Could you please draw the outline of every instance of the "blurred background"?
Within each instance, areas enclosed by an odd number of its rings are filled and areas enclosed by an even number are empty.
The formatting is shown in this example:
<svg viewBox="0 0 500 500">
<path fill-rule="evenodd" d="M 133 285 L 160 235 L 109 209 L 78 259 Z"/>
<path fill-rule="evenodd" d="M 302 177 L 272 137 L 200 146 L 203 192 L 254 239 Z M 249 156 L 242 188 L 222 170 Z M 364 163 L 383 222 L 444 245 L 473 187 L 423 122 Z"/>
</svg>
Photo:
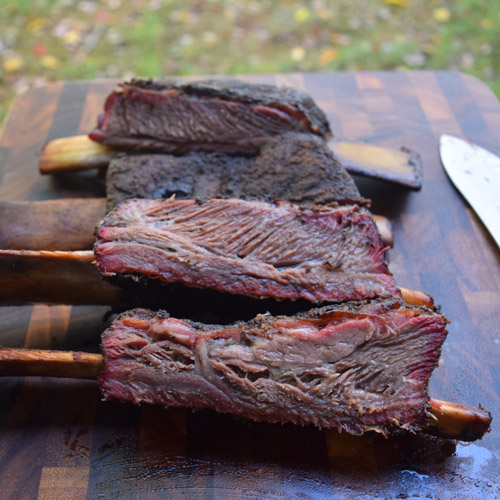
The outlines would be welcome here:
<svg viewBox="0 0 500 500">
<path fill-rule="evenodd" d="M 0 122 L 4 119 L 8 107 L 17 94 L 33 86 L 39 86 L 53 80 L 144 77 L 166 75 L 264 73 L 299 71 L 317 71 L 413 69 L 451 69 L 471 74 L 487 82 L 500 97 L 500 0 L 316 0 L 304 3 L 293 0 L 226 1 L 202 0 L 0 0 Z"/>
</svg>

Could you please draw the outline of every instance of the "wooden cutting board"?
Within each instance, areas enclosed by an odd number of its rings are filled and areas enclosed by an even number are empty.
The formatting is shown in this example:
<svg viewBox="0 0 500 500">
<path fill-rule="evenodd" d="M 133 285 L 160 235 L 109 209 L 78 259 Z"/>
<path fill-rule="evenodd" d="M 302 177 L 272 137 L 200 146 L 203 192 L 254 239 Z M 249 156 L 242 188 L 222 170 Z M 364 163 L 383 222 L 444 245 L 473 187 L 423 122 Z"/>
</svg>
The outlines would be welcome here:
<svg viewBox="0 0 500 500">
<path fill-rule="evenodd" d="M 358 180 L 362 194 L 373 199 L 373 211 L 389 217 L 395 229 L 395 247 L 389 252 L 390 266 L 399 285 L 431 293 L 451 322 L 440 365 L 431 378 L 430 390 L 432 397 L 473 405 L 481 404 L 493 413 L 492 431 L 480 441 L 467 446 L 413 435 L 387 439 L 372 434 L 356 437 L 316 429 L 253 423 L 206 411 L 197 412 L 101 402 L 96 382 L 86 381 L 10 378 L 0 379 L 0 497 L 5 499 L 162 498 L 212 499 L 351 498 L 398 498 L 471 499 L 500 498 L 500 276 L 500 253 L 484 227 L 446 177 L 438 157 L 438 142 L 441 132 L 468 138 L 500 155 L 500 104 L 486 85 L 476 79 L 454 72 L 372 72 L 244 76 L 244 80 L 299 87 L 310 93 L 327 114 L 335 135 L 350 140 L 365 140 L 382 146 L 409 146 L 421 155 L 424 166 L 424 188 L 418 193 L 374 180 Z M 104 196 L 102 181 L 94 171 L 50 177 L 38 175 L 38 159 L 43 144 L 50 139 L 86 133 L 94 126 L 105 97 L 117 82 L 107 81 L 58 83 L 28 91 L 14 103 L 6 121 L 0 143 L 0 201 Z M 99 333 L 107 326 L 106 307 L 34 305 L 1 308 L 0 345 L 99 351 Z"/>
</svg>

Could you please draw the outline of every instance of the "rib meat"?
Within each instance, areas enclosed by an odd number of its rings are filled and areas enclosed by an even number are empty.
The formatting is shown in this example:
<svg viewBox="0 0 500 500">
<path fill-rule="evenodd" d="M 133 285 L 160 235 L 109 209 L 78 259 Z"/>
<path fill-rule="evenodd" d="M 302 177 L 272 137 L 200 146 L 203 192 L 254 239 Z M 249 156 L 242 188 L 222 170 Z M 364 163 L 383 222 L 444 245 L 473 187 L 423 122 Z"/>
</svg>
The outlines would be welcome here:
<svg viewBox="0 0 500 500">
<path fill-rule="evenodd" d="M 88 135 L 92 140 L 122 150 L 154 151 L 181 154 L 191 151 L 212 151 L 232 153 L 256 154 L 269 138 L 290 131 L 301 131 L 326 136 L 331 135 L 326 117 L 307 94 L 295 89 L 263 84 L 252 84 L 235 80 L 209 80 L 187 83 L 172 81 L 157 82 L 137 80 L 121 84 L 121 90 L 113 92 L 107 98 L 103 114 L 99 118 L 97 127 Z"/>
<path fill-rule="evenodd" d="M 209 408 L 261 421 L 315 425 L 355 433 L 374 430 L 385 434 L 398 427 L 417 430 L 427 422 L 428 380 L 440 354 L 441 346 L 446 336 L 446 320 L 441 314 L 422 308 L 410 307 L 392 298 L 359 304 L 332 305 L 291 316 L 259 315 L 252 320 L 225 326 L 204 324 L 172 318 L 165 312 L 155 313 L 140 308 L 120 315 L 103 335 L 102 348 L 105 364 L 100 376 L 100 384 L 105 399 L 115 398 L 124 401 L 199 408 Z"/>
<path fill-rule="evenodd" d="M 294 300 L 303 298 L 312 302 L 359 300 L 376 297 L 399 296 L 399 292 L 387 267 L 385 259 L 385 249 L 369 211 L 354 205 L 306 209 L 284 202 L 274 204 L 252 201 L 215 199 L 202 203 L 191 200 L 130 200 L 121 204 L 105 218 L 98 228 L 95 249 L 96 266 L 104 276 L 131 275 L 157 278 L 165 282 L 179 282 L 187 285 L 258 298 L 290 299 Z"/>
<path fill-rule="evenodd" d="M 291 132 L 269 140 L 256 158 L 215 153 L 194 152 L 181 156 L 153 154 L 123 157 L 113 160 L 108 168 L 106 181 L 108 208 L 111 209 L 124 200 L 132 198 L 167 198 L 174 194 L 179 199 L 208 199 L 214 197 L 267 200 L 272 201 L 281 199 L 307 206 L 314 204 L 328 204 L 333 202 L 366 204 L 366 200 L 362 198 L 353 181 L 322 139 L 311 134 Z"/>
</svg>

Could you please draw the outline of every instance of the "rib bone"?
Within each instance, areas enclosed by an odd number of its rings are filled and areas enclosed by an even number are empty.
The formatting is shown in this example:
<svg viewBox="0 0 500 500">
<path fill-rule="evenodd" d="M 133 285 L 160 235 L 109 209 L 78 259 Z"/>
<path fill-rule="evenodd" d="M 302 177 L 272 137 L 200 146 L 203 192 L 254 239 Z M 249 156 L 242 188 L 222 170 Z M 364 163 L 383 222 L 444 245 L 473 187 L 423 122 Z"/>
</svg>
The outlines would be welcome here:
<svg viewBox="0 0 500 500">
<path fill-rule="evenodd" d="M 377 178 L 396 183 L 415 189 L 420 189 L 422 183 L 420 162 L 415 154 L 405 149 L 397 150 L 359 142 L 354 142 L 331 140 L 327 143 L 330 148 L 338 157 L 348 172 L 369 177 Z M 112 159 L 118 156 L 121 152 L 102 145 L 93 141 L 86 135 L 77 136 L 55 139 L 48 142 L 43 149 L 40 161 L 40 174 L 54 174 L 62 172 L 75 171 L 100 167 L 106 167 Z"/>
<path fill-rule="evenodd" d="M 47 142 L 42 152 L 40 160 L 40 173 L 45 174 L 53 174 L 62 172 L 82 170 L 87 169 L 107 166 L 112 159 L 117 156 L 117 152 L 109 148 L 89 139 L 87 135 L 76 136 L 57 139 Z"/>
<path fill-rule="evenodd" d="M 0 376 L 43 376 L 86 379 L 96 379 L 103 368 L 103 358 L 100 354 L 66 351 L 52 351 L 10 348 L 0 348 Z M 428 423 L 427 433 L 442 437 L 464 441 L 473 441 L 481 438 L 488 430 L 492 419 L 490 413 L 483 409 L 434 399 L 430 398 L 429 403 L 429 409 L 434 418 Z"/>
<path fill-rule="evenodd" d="M 96 224 L 106 215 L 106 198 L 95 198 L 85 199 L 65 199 L 44 201 L 20 202 L 0 202 L 0 220 L 5 221 L 0 227 L 0 248 L 8 250 L 87 250 L 92 248 L 95 241 L 94 232 Z M 374 214 L 373 218 L 376 224 L 384 245 L 391 247 L 393 243 L 393 233 L 391 224 L 386 217 Z"/>
<path fill-rule="evenodd" d="M 92 262 L 94 258 L 93 251 L 75 251 L 71 252 L 55 251 L 4 250 L 0 250 L 0 303 L 22 303 L 37 302 L 57 304 L 82 304 L 113 305 L 119 300 L 121 289 L 104 281 Z M 432 297 L 422 292 L 400 288 L 403 300 L 410 305 L 418 305 L 432 308 L 434 304 Z"/>
</svg>

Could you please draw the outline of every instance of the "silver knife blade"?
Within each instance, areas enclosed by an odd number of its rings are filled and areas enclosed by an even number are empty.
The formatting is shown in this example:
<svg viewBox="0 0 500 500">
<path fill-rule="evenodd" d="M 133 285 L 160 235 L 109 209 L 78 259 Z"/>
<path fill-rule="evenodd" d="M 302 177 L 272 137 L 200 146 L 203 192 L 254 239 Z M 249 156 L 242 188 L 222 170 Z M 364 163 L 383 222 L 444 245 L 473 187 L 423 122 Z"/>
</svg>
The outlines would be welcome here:
<svg viewBox="0 0 500 500">
<path fill-rule="evenodd" d="M 450 135 L 442 135 L 440 139 L 440 154 L 442 163 L 448 175 L 453 183 L 469 203 L 490 233 L 500 249 L 500 158 L 487 150 L 472 143 Z"/>
</svg>

